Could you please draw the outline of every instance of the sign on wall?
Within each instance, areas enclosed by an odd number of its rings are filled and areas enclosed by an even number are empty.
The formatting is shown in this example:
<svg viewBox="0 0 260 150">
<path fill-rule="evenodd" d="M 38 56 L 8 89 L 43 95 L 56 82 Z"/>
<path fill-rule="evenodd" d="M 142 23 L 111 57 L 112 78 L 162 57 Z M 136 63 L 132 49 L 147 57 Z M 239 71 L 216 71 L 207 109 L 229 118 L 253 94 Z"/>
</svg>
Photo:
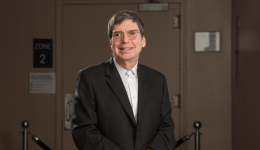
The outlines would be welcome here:
<svg viewBox="0 0 260 150">
<path fill-rule="evenodd" d="M 220 50 L 220 32 L 218 31 L 203 31 L 201 32 L 195 32 L 195 52 L 219 52 Z"/>
<path fill-rule="evenodd" d="M 52 39 L 33 39 L 33 48 L 34 60 L 33 64 L 34 68 L 52 68 L 53 64 L 53 60 L 52 51 L 53 48 Z"/>
<path fill-rule="evenodd" d="M 31 72 L 30 74 L 30 78 L 29 89 L 30 93 L 56 93 L 56 73 L 35 73 Z"/>
</svg>

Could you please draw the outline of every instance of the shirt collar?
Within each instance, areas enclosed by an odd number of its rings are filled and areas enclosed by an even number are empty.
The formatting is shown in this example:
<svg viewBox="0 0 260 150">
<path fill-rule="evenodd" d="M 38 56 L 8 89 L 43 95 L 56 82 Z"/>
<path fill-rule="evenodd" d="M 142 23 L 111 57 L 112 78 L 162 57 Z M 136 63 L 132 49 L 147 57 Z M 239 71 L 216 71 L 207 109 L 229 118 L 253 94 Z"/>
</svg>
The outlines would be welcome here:
<svg viewBox="0 0 260 150">
<path fill-rule="evenodd" d="M 126 73 L 128 70 L 119 65 L 116 61 L 114 57 L 113 56 L 113 60 L 116 67 L 121 77 L 123 77 L 127 74 Z M 138 61 L 135 66 L 131 69 L 129 70 L 132 70 L 136 78 L 137 78 L 137 67 Z"/>
</svg>

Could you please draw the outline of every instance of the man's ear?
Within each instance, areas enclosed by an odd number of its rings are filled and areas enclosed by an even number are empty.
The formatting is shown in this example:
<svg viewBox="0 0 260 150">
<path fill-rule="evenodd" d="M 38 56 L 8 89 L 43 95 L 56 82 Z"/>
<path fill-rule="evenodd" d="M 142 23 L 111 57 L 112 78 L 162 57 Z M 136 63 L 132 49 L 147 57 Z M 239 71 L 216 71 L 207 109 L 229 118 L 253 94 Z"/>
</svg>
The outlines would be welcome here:
<svg viewBox="0 0 260 150">
<path fill-rule="evenodd" d="M 112 49 L 112 40 L 110 38 L 109 43 L 110 41 L 110 46 Z"/>
<path fill-rule="evenodd" d="M 142 47 L 143 49 L 146 45 L 146 40 L 144 36 L 142 39 Z"/>
</svg>

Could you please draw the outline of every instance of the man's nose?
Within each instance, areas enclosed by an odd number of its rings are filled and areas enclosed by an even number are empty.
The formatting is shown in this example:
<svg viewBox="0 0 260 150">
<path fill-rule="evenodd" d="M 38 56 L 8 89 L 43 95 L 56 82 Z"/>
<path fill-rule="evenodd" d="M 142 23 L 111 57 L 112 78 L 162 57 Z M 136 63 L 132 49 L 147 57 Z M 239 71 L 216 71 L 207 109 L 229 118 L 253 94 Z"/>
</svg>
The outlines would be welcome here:
<svg viewBox="0 0 260 150">
<path fill-rule="evenodd" d="M 123 42 L 121 43 L 128 43 L 129 41 L 129 39 L 126 33 L 124 33 L 121 41 Z"/>
</svg>

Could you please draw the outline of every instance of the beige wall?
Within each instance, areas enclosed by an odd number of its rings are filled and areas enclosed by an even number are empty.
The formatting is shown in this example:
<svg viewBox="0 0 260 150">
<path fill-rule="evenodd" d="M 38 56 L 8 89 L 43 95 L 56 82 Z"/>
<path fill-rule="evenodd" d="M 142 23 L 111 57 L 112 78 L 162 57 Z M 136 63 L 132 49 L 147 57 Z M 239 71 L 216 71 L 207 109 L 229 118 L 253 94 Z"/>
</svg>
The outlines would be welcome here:
<svg viewBox="0 0 260 150">
<path fill-rule="evenodd" d="M 260 18 L 260 12 L 259 8 L 260 4 L 260 1 L 252 0 L 233 0 L 233 6 L 232 33 L 233 37 L 232 48 L 232 63 L 233 61 L 232 78 L 233 83 L 232 86 L 233 90 L 232 105 L 232 130 L 233 142 L 232 140 L 233 149 L 238 150 L 244 150 L 259 149 L 259 137 L 260 131 L 259 129 L 260 125 L 260 121 L 259 117 L 260 111 L 259 107 L 260 105 L 260 97 L 259 93 L 260 85 L 260 78 L 259 80 L 260 72 L 259 68 L 260 60 Z M 235 31 L 236 27 L 236 18 L 239 17 L 239 30 L 238 41 L 235 40 L 237 35 Z M 239 50 L 238 59 L 235 56 L 235 50 Z M 239 87 L 237 87 L 236 77 L 239 77 Z M 238 74 L 235 74 L 237 70 Z"/>
<path fill-rule="evenodd" d="M 1 118 L 0 129 L 0 150 L 15 150 L 22 149 L 22 133 L 23 129 L 20 123 L 25 119 L 29 120 L 30 125 L 28 129 L 31 133 L 36 135 L 53 149 L 55 146 L 55 94 L 29 94 L 29 72 L 55 72 L 55 0 L 26 0 L 24 1 L 2 1 L 0 7 L 1 23 L 0 27 L 1 33 L 0 32 L 1 53 L 0 57 L 1 79 L 0 89 L 1 93 L 0 118 Z M 54 56 L 54 67 L 50 69 L 37 69 L 33 68 L 33 38 L 49 38 L 53 39 L 54 47 L 53 46 Z M 40 149 L 29 137 L 29 149 Z"/>
<path fill-rule="evenodd" d="M 57 60 L 56 49 L 56 38 L 58 29 L 55 20 L 58 15 L 54 10 L 65 1 L 57 0 L 28 0 L 26 1 L 5 1 L 0 5 L 1 19 L 1 49 L 2 55 L 0 55 L 1 64 L 1 103 L 0 108 L 2 121 L 0 125 L 0 149 L 14 150 L 22 148 L 21 120 L 28 119 L 30 123 L 29 131 L 38 136 L 53 149 L 61 149 L 61 132 L 62 128 L 61 121 L 63 104 L 57 100 L 63 99 L 58 96 L 62 91 L 58 85 L 57 94 L 29 94 L 29 72 L 55 72 L 60 69 L 60 65 L 56 64 Z M 181 42 L 181 89 L 182 105 L 181 109 L 182 125 L 180 138 L 187 134 L 194 133 L 193 122 L 198 120 L 202 122 L 201 149 L 213 149 L 231 150 L 231 44 L 231 0 L 172 0 L 166 2 L 179 2 L 181 6 L 182 17 Z M 199 54 L 193 52 L 194 43 L 193 32 L 201 30 L 221 30 L 221 53 L 213 53 Z M 33 38 L 49 38 L 53 39 L 54 65 L 53 69 L 37 69 L 33 68 Z M 194 149 L 194 137 L 181 147 L 183 149 Z M 39 149 L 39 147 L 29 138 L 29 149 Z M 81 2 L 107 3 L 107 1 L 86 1 L 82 0 Z M 129 1 L 129 2 L 148 2 L 144 0 Z M 119 0 L 109 2 L 127 2 Z M 76 3 L 76 1 L 70 1 Z"/>
<path fill-rule="evenodd" d="M 201 150 L 232 150 L 231 139 L 231 0 L 187 0 L 187 132 L 190 133 L 195 131 L 192 125 L 194 121 L 202 121 L 202 127 L 200 131 L 203 135 L 201 137 Z M 209 52 L 207 53 L 198 53 L 194 52 L 194 31 L 208 31 L 220 31 L 221 41 L 221 48 L 220 52 L 214 53 Z M 187 148 L 190 150 L 194 149 L 193 138 L 188 144 Z"/>
</svg>

